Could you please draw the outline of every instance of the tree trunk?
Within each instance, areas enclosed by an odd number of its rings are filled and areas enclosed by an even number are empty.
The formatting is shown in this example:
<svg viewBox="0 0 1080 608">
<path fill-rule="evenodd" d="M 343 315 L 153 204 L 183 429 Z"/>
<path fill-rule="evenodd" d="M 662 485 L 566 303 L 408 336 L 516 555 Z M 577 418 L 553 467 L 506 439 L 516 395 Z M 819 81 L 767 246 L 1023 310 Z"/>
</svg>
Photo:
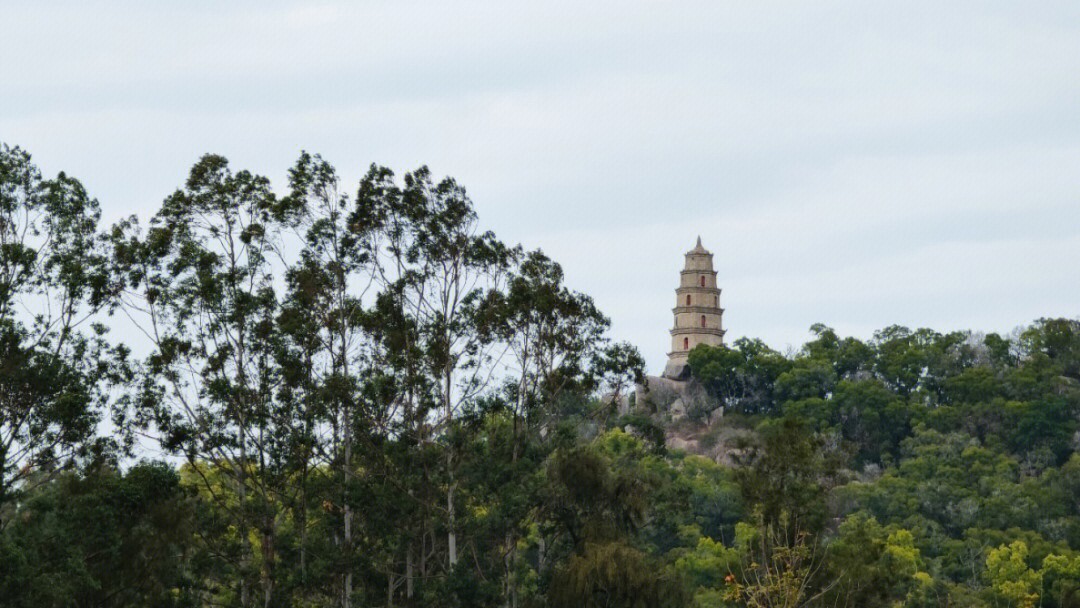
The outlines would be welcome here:
<svg viewBox="0 0 1080 608">
<path fill-rule="evenodd" d="M 411 600 L 413 596 L 413 579 L 414 575 L 412 542 L 407 545 L 406 558 L 406 599 Z"/>
<path fill-rule="evenodd" d="M 508 532 L 506 535 L 506 541 L 507 550 L 504 559 L 504 569 L 505 573 L 504 586 L 505 607 L 512 608 L 516 605 L 515 596 L 515 591 L 512 578 L 512 570 L 515 546 L 513 539 L 512 533 Z"/>
<path fill-rule="evenodd" d="M 453 474 L 451 471 L 450 476 L 451 480 L 447 492 L 448 526 L 448 547 L 449 563 L 452 570 L 458 561 L 457 548 L 457 542 L 455 530 L 455 524 L 456 518 L 454 502 L 455 486 L 456 482 L 453 479 Z"/>
<path fill-rule="evenodd" d="M 343 495 L 343 509 L 344 545 L 351 559 L 346 559 L 346 571 L 344 575 L 343 586 L 342 608 L 351 608 L 352 583 L 352 562 L 351 557 L 352 543 L 351 508 L 349 501 L 348 491 L 352 452 L 351 429 L 351 417 L 346 409 L 346 423 L 344 431 Z"/>
<path fill-rule="evenodd" d="M 454 472 L 452 437 L 447 447 L 447 470 L 449 481 L 447 492 L 448 542 L 448 548 L 449 566 L 452 571 L 458 560 L 456 531 L 455 533 L 456 517 L 454 498 L 456 487 Z M 452 435 L 453 412 L 451 391 L 452 387 L 452 370 L 448 365 L 444 373 L 444 405 L 446 416 L 446 426 L 445 431 L 448 436 Z"/>
<path fill-rule="evenodd" d="M 246 442 L 244 436 L 245 429 L 241 423 L 240 438 L 240 463 L 234 463 L 237 485 L 237 493 L 240 515 L 240 523 L 239 530 L 242 548 L 241 569 L 241 605 L 245 608 L 249 608 L 251 604 L 249 577 L 251 566 L 251 545 L 248 534 L 247 502 L 246 497 L 247 493 L 246 484 Z"/>
<path fill-rule="evenodd" d="M 274 566 L 276 529 L 275 516 L 271 515 L 263 521 L 262 546 L 262 558 L 261 579 L 263 590 L 263 608 L 271 608 L 274 588 Z"/>
<path fill-rule="evenodd" d="M 308 598 L 307 565 L 307 544 L 308 540 L 307 521 L 308 489 L 310 470 L 309 455 L 305 449 L 302 467 L 299 513 L 298 515 L 300 531 L 300 561 L 301 595 L 306 602 Z M 305 442 L 311 435 L 309 420 L 305 425 Z"/>
</svg>

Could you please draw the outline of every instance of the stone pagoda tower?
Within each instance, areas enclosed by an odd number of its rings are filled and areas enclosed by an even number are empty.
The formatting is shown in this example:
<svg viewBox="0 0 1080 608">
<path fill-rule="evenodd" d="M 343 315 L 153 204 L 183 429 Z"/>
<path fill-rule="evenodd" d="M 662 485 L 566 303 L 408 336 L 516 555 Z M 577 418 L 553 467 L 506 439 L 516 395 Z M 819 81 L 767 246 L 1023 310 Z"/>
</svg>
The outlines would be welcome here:
<svg viewBox="0 0 1080 608">
<path fill-rule="evenodd" d="M 695 247 L 685 254 L 685 265 L 680 274 L 680 283 L 676 291 L 677 301 L 674 310 L 674 326 L 671 330 L 672 346 L 663 376 L 672 379 L 684 379 L 689 372 L 687 364 L 689 351 L 699 344 L 722 345 L 725 331 L 722 324 L 723 310 L 719 303 L 720 290 L 717 286 L 716 272 L 713 268 L 713 254 L 703 247 L 699 236 Z"/>
</svg>

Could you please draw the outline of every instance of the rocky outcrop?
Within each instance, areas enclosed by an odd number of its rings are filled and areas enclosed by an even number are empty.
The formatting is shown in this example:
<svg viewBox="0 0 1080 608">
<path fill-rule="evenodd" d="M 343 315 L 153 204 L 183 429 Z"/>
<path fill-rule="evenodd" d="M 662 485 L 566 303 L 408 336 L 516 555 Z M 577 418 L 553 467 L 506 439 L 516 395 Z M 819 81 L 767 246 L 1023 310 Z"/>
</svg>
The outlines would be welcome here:
<svg viewBox="0 0 1080 608">
<path fill-rule="evenodd" d="M 716 420 L 723 415 L 722 407 L 711 398 L 700 384 L 691 379 L 677 380 L 661 376 L 648 376 L 645 383 L 635 386 L 635 404 L 647 411 L 667 416 L 669 422 L 676 422 L 688 416 L 694 419 Z"/>
</svg>

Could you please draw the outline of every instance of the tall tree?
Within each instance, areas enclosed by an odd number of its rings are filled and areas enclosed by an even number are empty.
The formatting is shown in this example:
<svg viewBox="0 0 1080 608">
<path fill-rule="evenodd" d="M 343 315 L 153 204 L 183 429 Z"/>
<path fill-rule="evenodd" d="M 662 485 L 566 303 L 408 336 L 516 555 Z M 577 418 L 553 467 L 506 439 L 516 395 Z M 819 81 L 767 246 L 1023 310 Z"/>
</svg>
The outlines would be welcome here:
<svg viewBox="0 0 1080 608">
<path fill-rule="evenodd" d="M 604 333 L 610 323 L 588 296 L 572 291 L 564 285 L 563 271 L 558 264 L 538 250 L 525 255 L 514 269 L 504 293 L 493 294 L 486 304 L 486 319 L 497 336 L 508 345 L 513 356 L 511 365 L 513 410 L 515 439 L 528 432 L 554 414 L 553 410 L 564 391 L 591 390 L 596 383 L 592 367 L 607 345 Z"/>
<path fill-rule="evenodd" d="M 371 450 L 374 436 L 387 436 L 390 411 L 377 407 L 385 402 L 367 396 L 381 394 L 377 387 L 385 377 L 375 364 L 373 313 L 364 306 L 373 304 L 373 294 L 380 284 L 371 253 L 363 248 L 372 224 L 361 222 L 350 225 L 351 199 L 341 192 L 336 170 L 319 156 L 303 153 L 290 172 L 289 205 L 297 211 L 305 231 L 299 259 L 287 271 L 288 293 L 281 320 L 286 342 L 284 367 L 289 396 L 301 414 L 299 424 L 306 430 L 300 445 L 301 492 L 305 494 L 299 501 L 301 528 L 306 526 L 307 478 L 319 462 L 329 463 L 335 473 L 335 494 L 327 499 L 340 508 L 342 558 L 340 605 L 349 608 L 353 596 L 354 510 L 355 481 L 364 459 L 357 457 L 357 440 L 364 441 L 359 447 Z M 306 537 L 301 535 L 301 568 L 306 561 Z"/>
<path fill-rule="evenodd" d="M 378 264 L 388 314 L 399 319 L 405 332 L 391 335 L 390 339 L 401 340 L 408 389 L 405 417 L 416 422 L 419 441 L 441 440 L 444 454 L 447 565 L 452 569 L 458 561 L 457 516 L 455 469 L 458 463 L 451 433 L 461 409 L 477 399 L 494 379 L 498 345 L 487 332 L 481 331 L 483 303 L 489 294 L 502 288 L 513 253 L 490 232 L 479 231 L 478 219 L 464 188 L 448 177 L 436 183 L 426 167 L 405 175 L 403 187 L 397 187 L 391 171 L 374 166 L 361 183 L 351 224 L 359 231 L 374 225 L 364 241 L 373 261 Z M 428 397 L 434 407 L 432 420 L 418 413 L 420 403 Z"/>
<path fill-rule="evenodd" d="M 507 402 L 510 406 L 511 430 L 509 465 L 512 470 L 531 445 L 542 441 L 545 434 L 559 418 L 562 401 L 569 396 L 579 399 L 589 397 L 600 387 L 609 388 L 613 403 L 618 403 L 628 383 L 642 380 L 644 363 L 636 349 L 626 344 L 611 344 L 604 334 L 610 323 L 587 295 L 573 291 L 565 286 L 562 268 L 539 250 L 518 257 L 504 291 L 491 292 L 481 308 L 482 331 L 489 331 L 501 342 L 507 345 L 511 354 L 506 373 Z M 521 523 L 528 520 L 528 509 L 520 509 L 506 520 L 503 556 L 503 591 L 508 606 L 516 606 L 517 589 L 514 577 Z"/>
<path fill-rule="evenodd" d="M 275 356 L 279 341 L 274 325 L 280 308 L 274 278 L 282 250 L 281 229 L 293 211 L 274 196 L 267 179 L 243 170 L 233 174 L 223 156 L 206 155 L 195 164 L 184 187 L 166 199 L 143 240 L 133 231 L 116 234 L 117 256 L 125 265 L 132 290 L 127 305 L 153 344 L 140 392 L 140 416 L 161 430 L 163 447 L 186 457 L 193 471 L 201 474 L 207 467 L 220 468 L 231 482 L 225 490 L 206 479 L 204 487 L 233 522 L 241 551 L 238 557 L 240 605 L 255 605 L 254 587 L 261 589 L 261 605 L 272 605 L 277 579 L 277 534 L 280 524 L 279 491 L 289 474 L 286 464 L 293 417 L 274 397 L 282 378 Z"/>
<path fill-rule="evenodd" d="M 96 426 L 106 409 L 109 381 L 123 381 L 127 350 L 107 344 L 104 326 L 93 321 L 113 303 L 116 286 L 103 237 L 98 231 L 100 208 L 78 181 L 62 173 L 52 179 L 44 179 L 26 151 L 0 143 L 0 528 L 3 523 L 3 505 L 34 481 L 47 481 L 51 473 L 64 469 L 94 446 L 103 447 L 106 442 L 95 440 Z"/>
</svg>

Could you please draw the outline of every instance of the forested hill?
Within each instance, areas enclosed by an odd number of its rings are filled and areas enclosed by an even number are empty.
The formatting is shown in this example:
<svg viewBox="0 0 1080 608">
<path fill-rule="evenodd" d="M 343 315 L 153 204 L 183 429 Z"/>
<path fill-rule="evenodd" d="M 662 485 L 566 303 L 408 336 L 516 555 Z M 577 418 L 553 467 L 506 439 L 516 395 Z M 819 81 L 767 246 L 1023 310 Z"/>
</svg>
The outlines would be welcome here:
<svg viewBox="0 0 1080 608">
<path fill-rule="evenodd" d="M 101 226 L 99 203 L 70 175 L 42 176 L 26 152 L 0 143 L 0 606 L 472 607 L 1080 606 L 1080 321 L 1044 318 L 1009 336 L 888 327 L 864 342 L 814 325 L 814 339 L 788 357 L 753 339 L 690 353 L 695 395 L 678 421 L 659 399 L 625 399 L 645 370 L 636 349 L 607 339 L 608 321 L 587 295 L 568 290 L 555 260 L 505 243 L 484 230 L 463 187 L 424 168 L 399 176 L 373 165 L 357 185 L 343 186 L 332 165 L 303 153 L 281 188 L 212 154 L 202 158 L 152 217 Z M 695 451 L 669 450 L 665 438 L 694 436 Z"/>
</svg>

